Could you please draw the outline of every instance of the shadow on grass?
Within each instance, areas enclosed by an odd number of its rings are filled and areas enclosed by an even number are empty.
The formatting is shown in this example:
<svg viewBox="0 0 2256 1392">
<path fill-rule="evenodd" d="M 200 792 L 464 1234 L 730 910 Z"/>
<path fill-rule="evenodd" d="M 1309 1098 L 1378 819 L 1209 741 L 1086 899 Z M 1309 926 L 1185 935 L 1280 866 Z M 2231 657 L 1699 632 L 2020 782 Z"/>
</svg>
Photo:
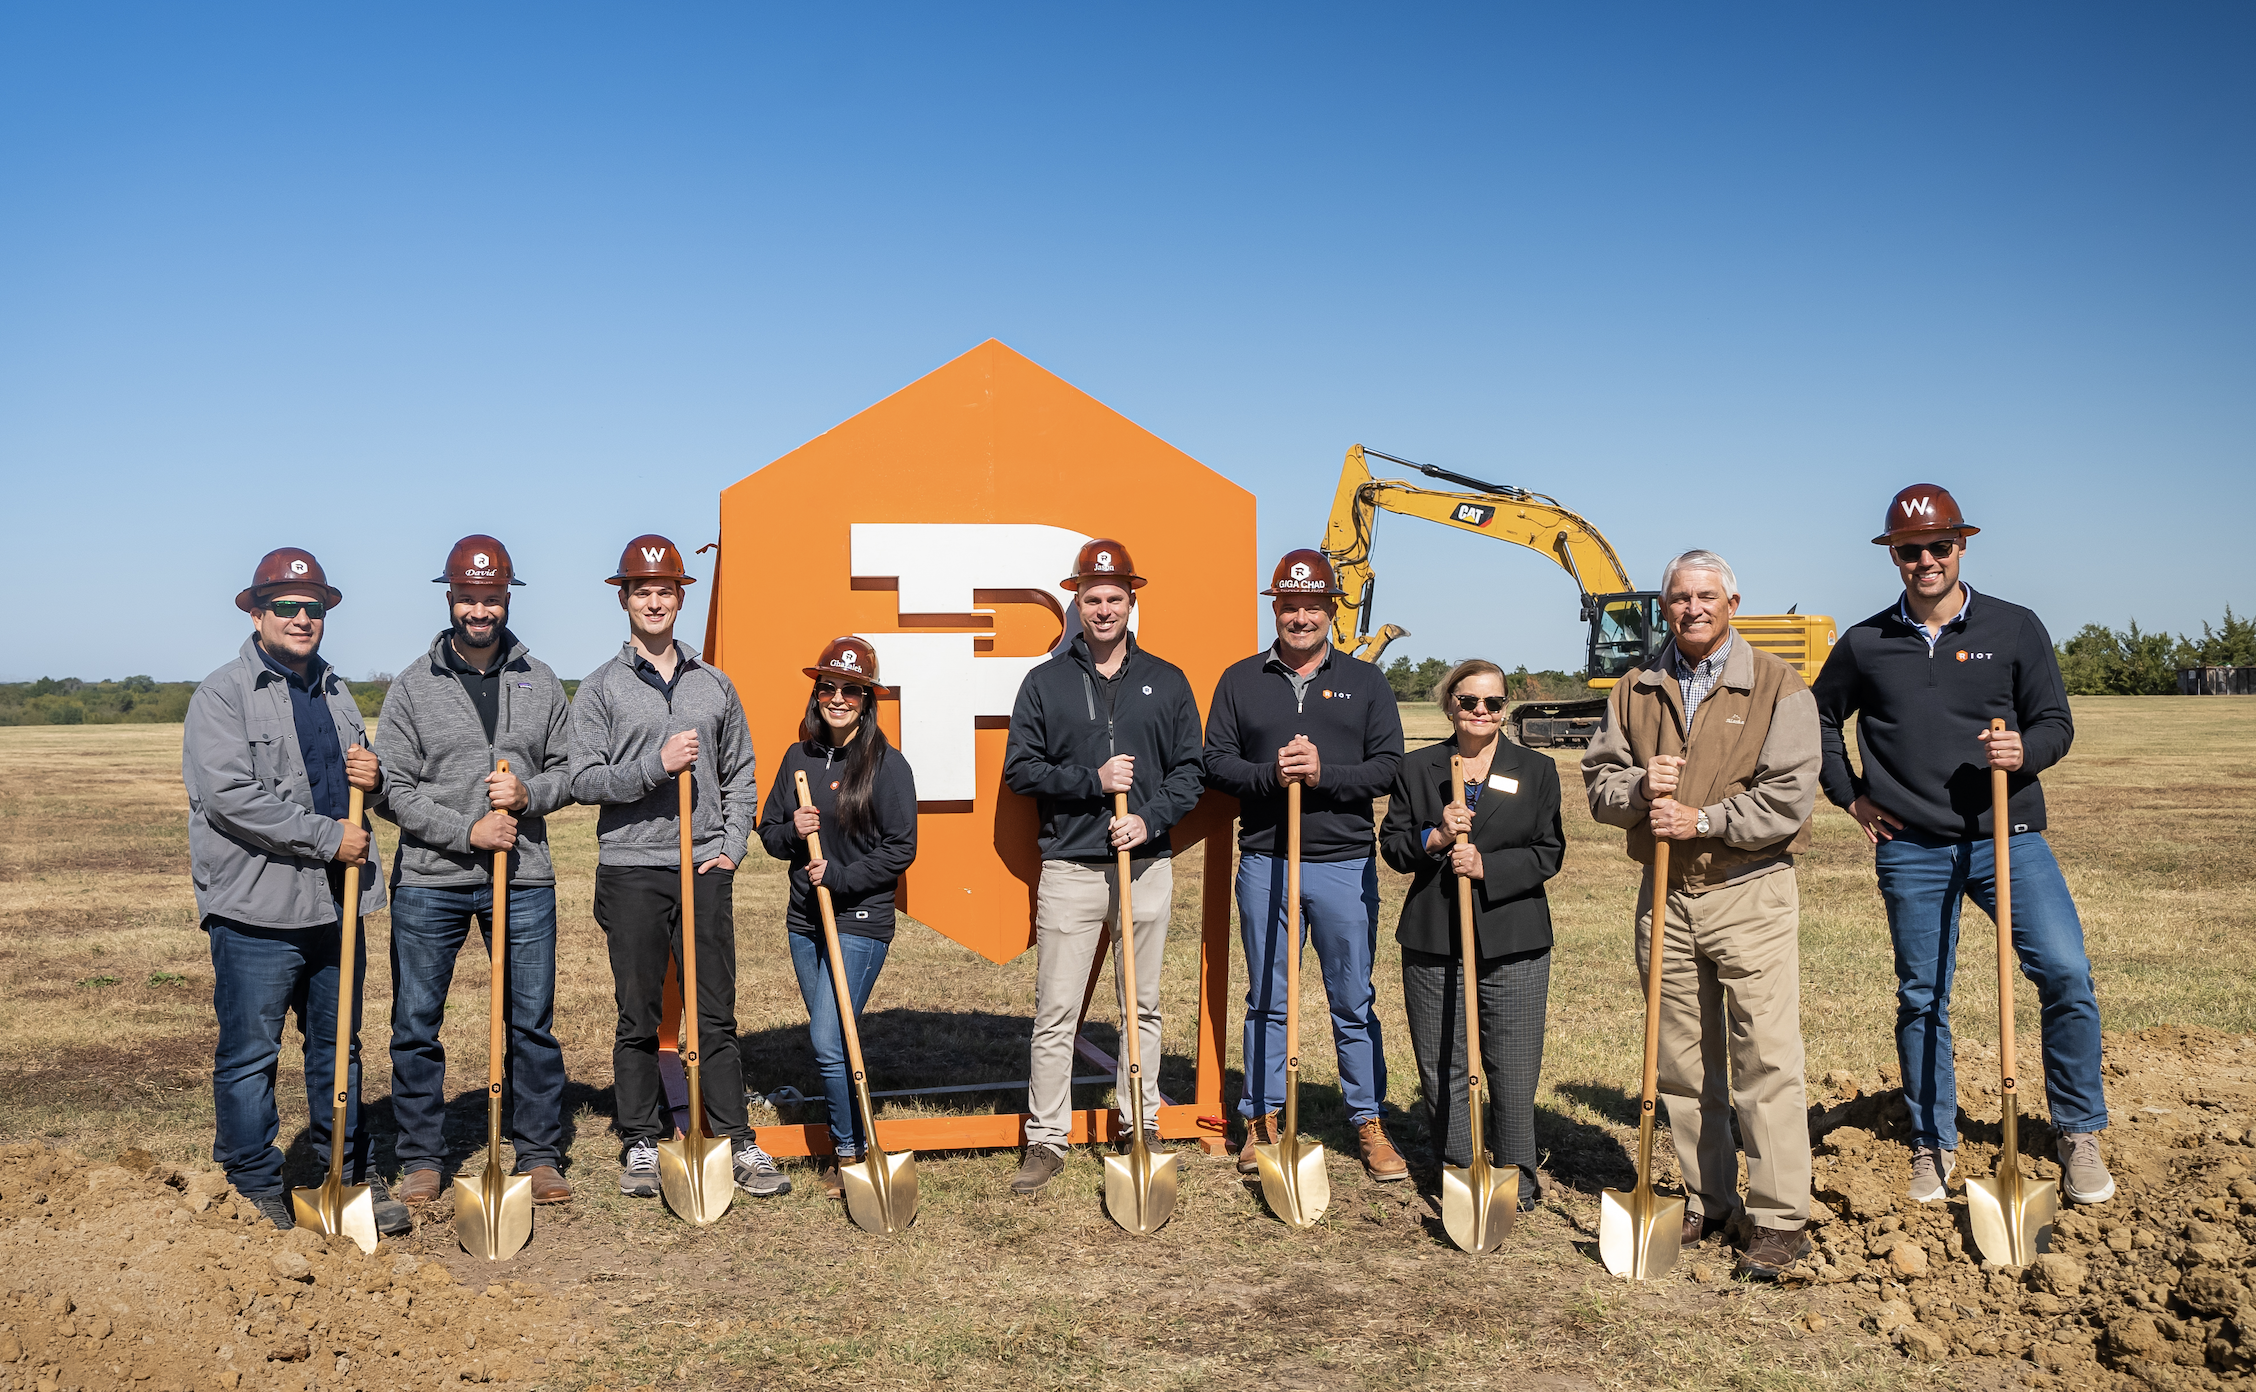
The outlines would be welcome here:
<svg viewBox="0 0 2256 1392">
<path fill-rule="evenodd" d="M 445 1151 L 441 1171 L 450 1176 L 459 1172 L 465 1161 L 483 1151 L 487 1133 L 487 1093 L 482 1087 L 459 1091 L 447 1102 L 441 1127 Z M 395 1180 L 401 1173 L 397 1150 L 399 1130 L 392 1096 L 363 1099 L 361 1115 L 369 1146 L 368 1171 Z M 561 1098 L 562 1126 L 559 1145 L 566 1169 L 576 1137 L 576 1117 L 583 1107 L 605 1116 L 614 1114 L 612 1087 L 599 1088 L 568 1079 Z M 294 1185 L 319 1183 L 325 1171 L 314 1150 L 311 1129 L 302 1125 L 285 1147 L 285 1182 Z M 504 1132 L 507 1136 L 510 1099 L 504 1098 Z"/>
</svg>

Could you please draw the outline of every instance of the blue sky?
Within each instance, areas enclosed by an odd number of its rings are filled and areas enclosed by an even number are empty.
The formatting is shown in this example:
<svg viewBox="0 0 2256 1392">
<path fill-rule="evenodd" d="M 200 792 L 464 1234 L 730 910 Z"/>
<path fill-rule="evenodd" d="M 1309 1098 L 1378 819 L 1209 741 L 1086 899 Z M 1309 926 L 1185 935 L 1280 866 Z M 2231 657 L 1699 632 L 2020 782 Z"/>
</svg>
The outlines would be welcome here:
<svg viewBox="0 0 2256 1392">
<path fill-rule="evenodd" d="M 1318 540 L 1342 452 L 1353 442 L 1552 494 L 1603 527 L 1646 585 L 1675 550 L 1709 545 L 1737 564 L 1749 607 L 1865 615 L 1889 600 L 1892 577 L 1867 539 L 1896 487 L 1943 481 L 1986 529 L 1967 562 L 1974 583 L 2036 607 L 2060 637 L 2089 621 L 2180 629 L 2256 603 L 2245 537 L 2256 510 L 2255 9 L 2231 5 L 1272 7 L 1181 7 L 293 6 L 0 8 L 0 537 L 32 596 L 0 618 L 0 677 L 202 674 L 230 655 L 245 627 L 228 600 L 268 546 L 309 545 L 346 592 L 327 650 L 348 673 L 400 667 L 442 621 L 431 574 L 463 531 L 503 535 L 527 578 L 516 627 L 567 676 L 592 668 L 622 636 L 602 576 L 633 532 L 712 540 L 720 488 L 989 336 L 998 337 L 1257 493 L 1264 554 Z M 1392 518 L 1379 528 L 1382 616 L 1414 630 L 1401 652 L 1579 666 L 1573 584 L 1535 554 Z"/>
</svg>

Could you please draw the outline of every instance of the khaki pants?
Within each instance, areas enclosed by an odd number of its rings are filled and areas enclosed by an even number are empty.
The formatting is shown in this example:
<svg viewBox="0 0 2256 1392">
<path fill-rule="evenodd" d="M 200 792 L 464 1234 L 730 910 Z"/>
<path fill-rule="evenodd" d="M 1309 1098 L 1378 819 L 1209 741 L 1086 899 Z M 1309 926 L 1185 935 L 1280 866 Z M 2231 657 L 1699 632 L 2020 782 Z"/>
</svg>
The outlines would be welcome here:
<svg viewBox="0 0 2256 1392">
<path fill-rule="evenodd" d="M 1759 1228 L 1791 1229 L 1808 1221 L 1811 1166 L 1804 1080 L 1804 1050 L 1799 1026 L 1798 883 L 1790 866 L 1746 882 L 1695 895 L 1668 893 L 1659 1037 L 1658 1090 L 1665 1104 L 1688 1195 L 1688 1210 L 1726 1219 L 1737 1204 L 1738 1156 L 1730 1124 L 1735 1111 L 1748 1163 L 1747 1212 Z M 1649 867 L 1639 892 L 1636 944 L 1640 994 L 1648 964 L 1651 875 Z"/>
<path fill-rule="evenodd" d="M 1117 951 L 1117 862 L 1091 863 L 1045 860 L 1037 894 L 1037 966 L 1035 1019 L 1032 1031 L 1027 1142 L 1064 1149 L 1069 1145 L 1075 1036 L 1083 997 L 1102 933 L 1112 924 L 1117 1005 L 1126 1019 L 1125 987 Z M 1161 1049 L 1160 970 L 1172 900 L 1172 858 L 1160 856 L 1132 863 L 1134 927 L 1145 1127 L 1157 1127 Z M 1116 1077 L 1117 1105 L 1124 1118 L 1131 1101 L 1124 1032 Z"/>
</svg>

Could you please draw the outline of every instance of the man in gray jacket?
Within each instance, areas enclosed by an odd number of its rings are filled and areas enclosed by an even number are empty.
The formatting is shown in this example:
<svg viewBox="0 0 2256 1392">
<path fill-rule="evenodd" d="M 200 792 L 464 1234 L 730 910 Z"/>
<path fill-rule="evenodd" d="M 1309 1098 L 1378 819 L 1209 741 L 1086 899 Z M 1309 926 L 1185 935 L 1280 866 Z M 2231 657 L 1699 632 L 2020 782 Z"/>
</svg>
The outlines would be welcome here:
<svg viewBox="0 0 2256 1392">
<path fill-rule="evenodd" d="M 556 891 L 543 817 L 570 802 L 566 694 L 550 667 L 534 658 L 507 626 L 511 586 L 520 586 L 505 547 L 490 535 L 470 535 L 454 544 L 438 582 L 448 585 L 449 627 L 398 673 L 386 697 L 375 745 L 385 775 L 386 815 L 402 829 L 394 875 L 391 932 L 393 1098 L 404 1177 L 396 1196 L 412 1206 L 437 1198 L 442 1190 L 446 1056 L 439 1033 L 456 961 L 474 918 L 491 956 L 494 855 L 508 854 L 505 981 L 508 1023 L 509 1130 L 516 1173 L 529 1174 L 535 1203 L 562 1203 L 572 1196 L 562 1174 L 564 1058 L 554 1034 Z"/>
<path fill-rule="evenodd" d="M 361 1122 L 359 1026 L 366 953 L 356 938 L 350 992 L 352 1021 L 345 1138 L 333 1138 L 334 1048 L 339 1019 L 341 902 L 346 865 L 363 866 L 358 912 L 368 914 L 386 905 L 379 853 L 365 821 L 349 819 L 349 789 L 377 792 L 382 772 L 348 685 L 318 656 L 327 612 L 342 600 L 310 552 L 285 547 L 266 554 L 234 603 L 252 619 L 253 630 L 236 657 L 201 682 L 187 711 L 181 772 L 190 804 L 189 837 L 194 891 L 214 964 L 214 1006 L 219 1028 L 213 1079 L 216 1131 L 213 1155 L 237 1190 L 280 1229 L 295 1226 L 284 1173 L 274 1081 L 285 1015 L 298 1015 L 312 1148 L 325 1169 L 334 1143 L 346 1146 L 346 1181 L 369 1186 L 380 1233 L 408 1231 L 410 1215 L 368 1168 L 368 1139 Z"/>
<path fill-rule="evenodd" d="M 615 1112 L 627 1149 L 619 1188 L 628 1197 L 650 1197 L 660 1193 L 656 1143 L 673 1132 L 658 1067 L 665 976 L 681 950 L 679 774 L 691 770 L 699 1040 L 704 1111 L 713 1133 L 730 1139 L 736 1181 L 747 1193 L 764 1197 L 789 1193 L 790 1181 L 757 1144 L 747 1119 L 743 1073 L 736 1035 L 732 881 L 758 816 L 753 750 L 740 701 L 729 678 L 673 636 L 689 576 L 678 548 L 662 536 L 644 535 L 629 543 L 611 582 L 630 621 L 630 636 L 617 656 L 591 673 L 578 688 L 571 712 L 571 792 L 575 801 L 600 805 L 594 915 L 606 936 L 618 1008 L 614 1048 Z"/>
</svg>

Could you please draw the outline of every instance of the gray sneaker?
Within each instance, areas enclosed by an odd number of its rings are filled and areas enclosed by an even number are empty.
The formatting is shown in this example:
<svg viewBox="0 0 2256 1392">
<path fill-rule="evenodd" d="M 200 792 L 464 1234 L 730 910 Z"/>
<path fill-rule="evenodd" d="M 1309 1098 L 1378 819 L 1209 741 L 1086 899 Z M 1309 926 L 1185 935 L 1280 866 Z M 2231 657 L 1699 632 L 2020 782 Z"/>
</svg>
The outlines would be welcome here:
<svg viewBox="0 0 2256 1392">
<path fill-rule="evenodd" d="M 645 1139 L 631 1142 L 627 1148 L 619 1185 L 621 1194 L 628 1197 L 646 1198 L 659 1196 L 661 1190 L 657 1147 L 654 1141 Z"/>
<path fill-rule="evenodd" d="M 289 1230 L 296 1227 L 292 1203 L 287 1189 L 277 1189 L 266 1193 L 243 1196 L 259 1214 L 268 1220 L 278 1229 Z"/>
<path fill-rule="evenodd" d="M 734 1147 L 732 1160 L 735 1182 L 745 1193 L 757 1197 L 774 1197 L 788 1194 L 792 1188 L 791 1182 L 772 1158 L 753 1140 L 748 1139 Z"/>
<path fill-rule="evenodd" d="M 2098 1204 L 2112 1200 L 2116 1191 L 2116 1185 L 2101 1156 L 2097 1133 L 2079 1133 L 2059 1137 L 2056 1154 L 2062 1170 L 2062 1188 L 2069 1201 L 2079 1204 Z"/>
<path fill-rule="evenodd" d="M 1010 1185 L 1012 1192 L 1021 1195 L 1033 1195 L 1058 1175 L 1065 1166 L 1065 1154 L 1062 1150 L 1043 1143 L 1028 1144 L 1024 1158 Z"/>
<path fill-rule="evenodd" d="M 1923 1204 L 1945 1200 L 1946 1184 L 1955 1172 L 1955 1152 L 1925 1145 L 1915 1145 L 1913 1149 L 1912 1170 L 1909 1192 L 1910 1199 Z"/>
<path fill-rule="evenodd" d="M 393 1197 L 382 1177 L 370 1174 L 364 1180 L 370 1194 L 376 1227 L 380 1236 L 397 1236 L 411 1232 L 413 1225 L 411 1214 L 406 1205 Z"/>
</svg>

